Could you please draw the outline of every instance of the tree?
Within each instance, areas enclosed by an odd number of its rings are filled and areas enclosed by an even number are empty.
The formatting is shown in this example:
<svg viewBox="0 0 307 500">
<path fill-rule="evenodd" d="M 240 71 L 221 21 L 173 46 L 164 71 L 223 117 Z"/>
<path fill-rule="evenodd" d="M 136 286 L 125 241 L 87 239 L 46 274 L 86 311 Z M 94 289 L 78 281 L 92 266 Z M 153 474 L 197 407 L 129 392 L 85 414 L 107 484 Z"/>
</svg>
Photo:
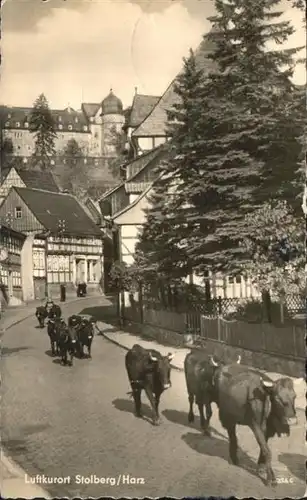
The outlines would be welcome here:
<svg viewBox="0 0 307 500">
<path fill-rule="evenodd" d="M 123 173 L 122 168 L 126 161 L 127 163 L 127 152 L 125 149 L 125 144 L 126 138 L 124 133 L 118 132 L 115 126 L 110 129 L 109 134 L 109 143 L 114 149 L 114 157 L 109 159 L 108 169 L 111 175 L 114 180 L 119 181 L 123 177 Z"/>
<path fill-rule="evenodd" d="M 185 248 L 185 237 L 188 233 L 193 222 L 193 207 L 187 203 L 188 197 L 185 192 L 180 192 L 183 184 L 190 185 L 194 176 L 197 175 L 198 157 L 194 153 L 199 131 L 198 125 L 202 109 L 200 99 L 203 76 L 202 71 L 197 68 L 195 57 L 191 50 L 189 59 L 185 59 L 183 72 L 178 78 L 175 85 L 175 92 L 181 97 L 181 101 L 169 112 L 170 123 L 168 127 L 168 135 L 172 136 L 171 142 L 165 146 L 165 153 L 164 158 L 157 168 L 158 179 L 155 183 L 153 194 L 150 198 L 150 207 L 146 212 L 146 221 L 140 238 L 136 248 L 136 257 L 140 262 L 139 267 L 143 270 L 145 279 L 154 281 L 157 277 L 167 281 L 173 281 L 187 276 L 190 271 L 190 267 Z"/>
<path fill-rule="evenodd" d="M 73 138 L 69 139 L 61 155 L 61 159 L 64 163 L 61 177 L 63 187 L 74 193 L 79 189 L 77 188 L 81 186 L 85 188 L 86 181 L 86 177 L 84 163 L 83 158 L 83 152 L 77 141 Z"/>
<path fill-rule="evenodd" d="M 55 142 L 56 134 L 54 121 L 46 98 L 44 94 L 40 94 L 40 95 L 35 102 L 31 113 L 29 122 L 30 130 L 35 136 L 35 149 L 32 158 L 32 162 L 33 166 L 38 166 L 43 170 L 51 169 L 51 162 L 50 164 L 51 157 L 55 155 Z"/>
<path fill-rule="evenodd" d="M 253 213 L 246 216 L 245 223 L 250 230 L 241 243 L 246 258 L 245 267 L 246 272 L 261 291 L 271 291 L 282 297 L 286 292 L 290 294 L 304 294 L 306 285 L 305 274 L 305 231 L 301 221 L 296 218 L 293 210 L 286 201 L 269 202 Z"/>
<path fill-rule="evenodd" d="M 12 157 L 14 153 L 14 147 L 12 139 L 8 137 L 4 137 L 2 141 L 1 142 L 1 164 L 2 170 L 8 169 L 12 164 Z"/>
</svg>

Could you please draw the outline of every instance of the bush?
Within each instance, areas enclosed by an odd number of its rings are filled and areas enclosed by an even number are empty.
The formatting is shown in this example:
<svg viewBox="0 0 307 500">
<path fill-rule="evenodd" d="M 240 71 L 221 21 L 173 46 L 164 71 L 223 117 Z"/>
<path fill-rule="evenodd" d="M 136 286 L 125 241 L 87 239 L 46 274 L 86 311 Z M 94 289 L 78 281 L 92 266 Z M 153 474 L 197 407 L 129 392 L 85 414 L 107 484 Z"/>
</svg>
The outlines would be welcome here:
<svg viewBox="0 0 307 500">
<path fill-rule="evenodd" d="M 264 305 L 262 301 L 256 299 L 252 299 L 240 304 L 234 312 L 229 314 L 225 316 L 225 319 L 229 319 L 254 323 L 261 323 L 267 321 L 267 313 Z M 281 324 L 281 310 L 280 303 L 272 301 L 271 303 L 270 310 L 271 319 L 272 323 L 277 324 Z M 284 306 L 284 321 L 287 322 L 291 321 L 291 316 L 285 304 Z"/>
</svg>

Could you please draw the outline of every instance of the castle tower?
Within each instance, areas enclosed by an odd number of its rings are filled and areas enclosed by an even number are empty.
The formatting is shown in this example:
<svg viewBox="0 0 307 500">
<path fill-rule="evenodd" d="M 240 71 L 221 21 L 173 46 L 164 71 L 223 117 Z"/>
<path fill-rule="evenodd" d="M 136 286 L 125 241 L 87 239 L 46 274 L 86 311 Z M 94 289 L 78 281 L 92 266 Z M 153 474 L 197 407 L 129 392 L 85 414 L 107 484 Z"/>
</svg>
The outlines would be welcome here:
<svg viewBox="0 0 307 500">
<path fill-rule="evenodd" d="M 121 100 L 113 94 L 112 88 L 109 94 L 101 103 L 102 133 L 101 135 L 102 143 L 101 147 L 103 155 L 110 156 L 116 156 L 119 143 L 123 132 L 122 128 L 125 122 L 125 118 L 123 112 L 123 105 Z"/>
</svg>

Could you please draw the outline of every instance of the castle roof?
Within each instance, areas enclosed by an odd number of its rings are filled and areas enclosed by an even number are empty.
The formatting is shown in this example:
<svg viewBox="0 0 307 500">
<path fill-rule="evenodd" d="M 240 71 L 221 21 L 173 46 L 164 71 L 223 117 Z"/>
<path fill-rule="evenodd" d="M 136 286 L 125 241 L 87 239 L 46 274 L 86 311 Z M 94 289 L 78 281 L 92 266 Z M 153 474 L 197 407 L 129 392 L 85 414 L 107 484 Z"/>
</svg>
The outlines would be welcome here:
<svg viewBox="0 0 307 500">
<path fill-rule="evenodd" d="M 87 132 L 87 126 L 88 122 L 85 114 L 81 111 L 76 111 L 68 106 L 65 110 L 50 110 L 54 121 L 56 130 L 84 132 Z M 27 107 L 18 107 L 0 106 L 1 119 L 2 125 L 4 129 L 28 129 L 29 127 L 30 116 L 33 108 Z"/>
<path fill-rule="evenodd" d="M 123 106 L 122 102 L 118 97 L 114 95 L 114 94 L 111 88 L 109 95 L 102 101 L 101 105 L 102 111 L 101 115 L 116 114 L 123 114 Z"/>
</svg>

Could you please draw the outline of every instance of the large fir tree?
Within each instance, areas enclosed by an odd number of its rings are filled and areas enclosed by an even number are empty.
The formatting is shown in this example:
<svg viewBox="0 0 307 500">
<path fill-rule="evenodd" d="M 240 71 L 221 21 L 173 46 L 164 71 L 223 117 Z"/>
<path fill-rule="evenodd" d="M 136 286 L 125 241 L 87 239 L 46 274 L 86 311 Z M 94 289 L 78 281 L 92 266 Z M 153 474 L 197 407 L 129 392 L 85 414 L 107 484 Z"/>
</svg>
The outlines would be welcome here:
<svg viewBox="0 0 307 500">
<path fill-rule="evenodd" d="M 184 60 L 184 70 L 177 78 L 174 89 L 180 100 L 169 113 L 168 135 L 173 139 L 164 147 L 165 151 L 164 158 L 160 163 L 158 169 L 158 179 L 155 183 L 153 193 L 150 199 L 150 207 L 146 212 L 146 222 L 136 248 L 136 256 L 145 278 L 152 281 L 158 277 L 168 281 L 173 281 L 187 276 L 191 270 L 191 266 L 187 256 L 187 241 L 195 215 L 193 207 L 188 202 L 188 198 L 182 190 L 182 186 L 191 184 L 192 180 L 197 173 L 197 156 L 195 156 L 195 143 L 198 139 L 200 131 L 198 127 L 202 112 L 201 101 L 201 90 L 203 82 L 203 72 L 197 68 L 195 57 L 191 50 L 189 59 Z"/>
<path fill-rule="evenodd" d="M 217 15 L 211 19 L 214 26 L 208 37 L 214 44 L 209 58 L 214 62 L 210 73 L 204 80 L 197 70 L 193 56 L 185 64 L 184 74 L 179 77 L 175 90 L 182 102 L 170 111 L 170 119 L 175 121 L 170 130 L 172 138 L 169 159 L 163 166 L 165 174 L 157 184 L 156 197 L 150 210 L 139 247 L 145 249 L 145 241 L 155 249 L 148 253 L 146 259 L 156 260 L 158 268 L 164 263 L 171 262 L 171 253 L 174 248 L 181 248 L 182 269 L 192 269 L 199 275 L 206 276 L 207 270 L 236 272 L 241 270 L 243 254 L 240 242 L 248 232 L 245 222 L 245 216 L 267 200 L 294 195 L 288 188 L 295 177 L 299 160 L 300 147 L 298 138 L 302 130 L 302 111 L 297 90 L 290 80 L 295 65 L 294 58 L 299 49 L 271 50 L 268 45 L 271 41 L 280 44 L 285 43 L 294 30 L 288 22 L 280 21 L 281 12 L 276 12 L 281 0 L 215 0 Z M 176 185 L 176 196 L 169 197 L 169 188 L 171 181 Z M 165 257 L 161 249 L 168 249 L 168 261 Z M 169 229 L 162 230 L 167 220 Z"/>
<path fill-rule="evenodd" d="M 35 149 L 32 158 L 32 162 L 33 166 L 38 166 L 43 170 L 48 170 L 51 166 L 51 157 L 55 155 L 55 142 L 56 134 L 54 121 L 46 98 L 44 94 L 40 94 L 34 103 L 29 122 L 31 132 L 35 135 Z"/>
</svg>

